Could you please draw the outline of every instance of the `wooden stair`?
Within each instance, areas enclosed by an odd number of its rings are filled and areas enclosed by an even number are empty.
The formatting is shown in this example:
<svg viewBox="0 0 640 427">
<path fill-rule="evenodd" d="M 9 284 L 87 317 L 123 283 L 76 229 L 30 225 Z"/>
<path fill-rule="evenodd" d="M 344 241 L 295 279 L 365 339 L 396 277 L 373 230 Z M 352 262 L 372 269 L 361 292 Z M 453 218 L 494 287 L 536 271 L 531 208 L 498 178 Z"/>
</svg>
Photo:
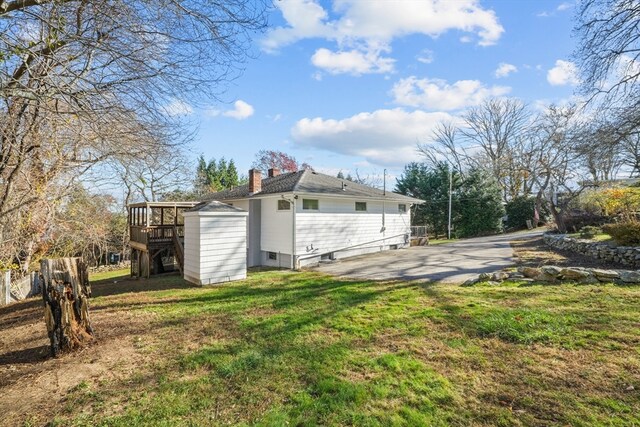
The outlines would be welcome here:
<svg viewBox="0 0 640 427">
<path fill-rule="evenodd" d="M 174 249 L 174 251 L 180 272 L 183 273 L 184 267 L 184 248 L 182 243 L 179 238 L 178 233 L 177 227 L 174 226 L 173 229 L 172 238 Z"/>
</svg>

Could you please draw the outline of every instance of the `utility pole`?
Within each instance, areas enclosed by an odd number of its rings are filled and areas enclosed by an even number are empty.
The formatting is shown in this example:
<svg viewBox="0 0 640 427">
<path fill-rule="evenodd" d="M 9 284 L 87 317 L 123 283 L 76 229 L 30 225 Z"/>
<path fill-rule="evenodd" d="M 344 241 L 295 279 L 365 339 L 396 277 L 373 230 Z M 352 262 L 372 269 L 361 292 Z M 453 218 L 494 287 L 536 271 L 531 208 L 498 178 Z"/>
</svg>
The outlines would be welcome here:
<svg viewBox="0 0 640 427">
<path fill-rule="evenodd" d="M 450 166 L 449 173 L 449 197 L 448 218 L 448 239 L 451 240 L 451 226 L 452 204 L 452 169 Z"/>
</svg>

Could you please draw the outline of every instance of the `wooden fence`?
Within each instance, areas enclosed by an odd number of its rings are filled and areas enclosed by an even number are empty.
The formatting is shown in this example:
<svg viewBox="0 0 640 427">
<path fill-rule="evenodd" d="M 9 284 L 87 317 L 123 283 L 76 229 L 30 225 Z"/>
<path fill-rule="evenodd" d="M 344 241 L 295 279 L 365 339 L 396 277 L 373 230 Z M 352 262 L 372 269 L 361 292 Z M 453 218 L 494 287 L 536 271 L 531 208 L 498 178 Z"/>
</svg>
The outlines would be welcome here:
<svg viewBox="0 0 640 427">
<path fill-rule="evenodd" d="M 26 276 L 18 278 L 11 276 L 16 276 L 9 270 L 4 271 L 0 271 L 0 305 L 4 305 L 21 300 L 36 295 L 40 293 L 40 288 L 38 274 L 33 272 Z"/>
</svg>

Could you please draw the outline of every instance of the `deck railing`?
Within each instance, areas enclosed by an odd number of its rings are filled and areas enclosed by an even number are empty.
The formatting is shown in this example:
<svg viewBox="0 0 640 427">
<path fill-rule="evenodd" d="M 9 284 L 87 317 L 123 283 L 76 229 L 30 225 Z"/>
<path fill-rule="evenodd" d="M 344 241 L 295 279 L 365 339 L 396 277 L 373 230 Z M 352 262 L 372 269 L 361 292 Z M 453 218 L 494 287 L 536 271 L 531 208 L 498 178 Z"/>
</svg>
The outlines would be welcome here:
<svg viewBox="0 0 640 427">
<path fill-rule="evenodd" d="M 130 228 L 130 239 L 131 241 L 147 245 L 154 243 L 167 242 L 171 242 L 175 233 L 177 232 L 177 237 L 180 238 L 184 237 L 184 226 L 180 225 L 179 226 L 169 225 L 157 225 L 148 227 L 131 225 Z"/>
</svg>

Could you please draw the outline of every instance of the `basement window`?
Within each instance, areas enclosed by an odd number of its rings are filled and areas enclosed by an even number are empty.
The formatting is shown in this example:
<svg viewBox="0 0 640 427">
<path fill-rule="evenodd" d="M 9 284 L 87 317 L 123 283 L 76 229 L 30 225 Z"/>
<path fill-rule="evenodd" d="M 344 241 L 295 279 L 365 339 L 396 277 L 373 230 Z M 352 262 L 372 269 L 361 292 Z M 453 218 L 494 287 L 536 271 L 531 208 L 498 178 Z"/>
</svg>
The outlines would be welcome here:
<svg viewBox="0 0 640 427">
<path fill-rule="evenodd" d="M 275 252 L 268 252 L 268 259 L 271 260 L 277 260 L 277 253 Z"/>
<path fill-rule="evenodd" d="M 355 202 L 355 210 L 358 211 L 367 211 L 367 203 L 365 202 Z"/>
<path fill-rule="evenodd" d="M 319 210 L 319 201 L 316 199 L 303 199 L 303 210 Z"/>
<path fill-rule="evenodd" d="M 277 206 L 277 210 L 280 211 L 290 210 L 291 206 L 291 204 L 289 201 L 285 200 L 278 200 Z"/>
<path fill-rule="evenodd" d="M 398 212 L 402 213 L 406 213 L 407 212 L 407 208 L 406 204 L 398 204 Z"/>
</svg>

